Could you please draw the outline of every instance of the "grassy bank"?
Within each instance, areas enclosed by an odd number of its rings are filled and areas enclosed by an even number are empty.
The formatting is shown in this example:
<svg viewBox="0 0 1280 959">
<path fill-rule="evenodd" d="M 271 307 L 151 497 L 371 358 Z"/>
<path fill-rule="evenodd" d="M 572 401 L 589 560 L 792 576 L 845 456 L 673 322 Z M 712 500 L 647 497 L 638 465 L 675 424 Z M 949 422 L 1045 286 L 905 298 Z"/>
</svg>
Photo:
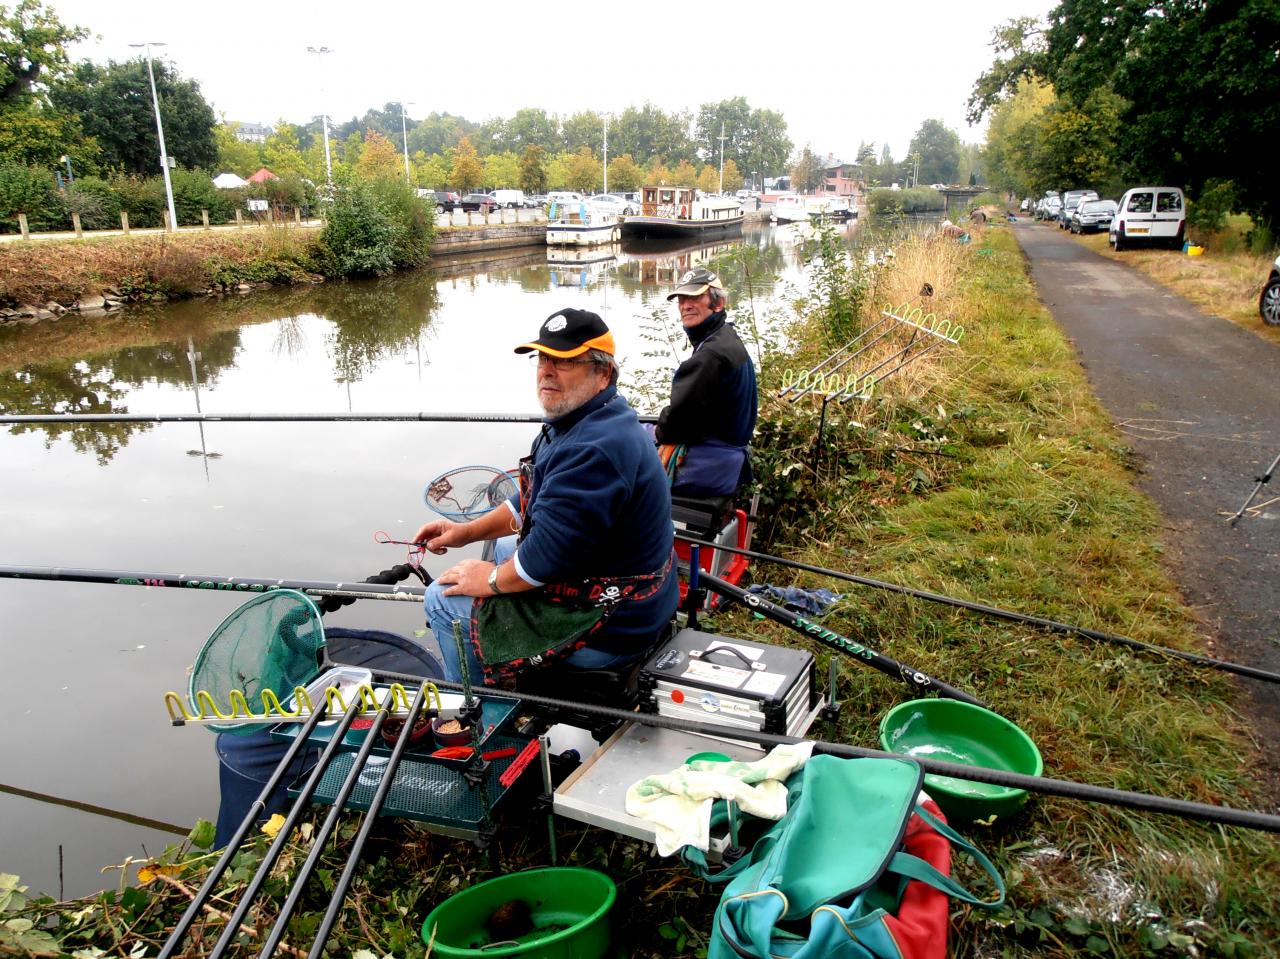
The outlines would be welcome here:
<svg viewBox="0 0 1280 959">
<path fill-rule="evenodd" d="M 826 269 L 822 295 L 803 304 L 786 349 L 766 357 L 761 396 L 774 397 L 786 369 L 807 369 L 885 304 L 914 303 L 966 330 L 963 337 L 877 387 L 870 402 L 830 408 L 818 449 L 819 404 L 765 399 L 758 450 L 770 547 L 793 558 L 1192 650 L 1204 646 L 1161 561 L 1159 515 L 1134 489 L 1129 452 L 1094 398 L 1065 338 L 1040 306 L 1008 229 L 996 225 L 967 245 L 921 239 L 899 247 L 890 266 L 874 274 Z M 1268 807 L 1248 771 L 1252 745 L 1229 682 L 1215 674 L 887 594 L 851 590 L 824 621 L 832 628 L 982 697 L 1028 732 L 1041 747 L 1048 776 L 1241 807 Z M 1263 956 L 1280 936 L 1280 854 L 1274 837 L 1066 800 L 1034 799 L 1019 817 L 966 830 L 997 862 L 1009 884 L 1009 908 L 993 917 L 955 908 L 954 956 Z M 458 889 L 489 876 L 489 861 L 466 845 L 389 822 L 380 826 L 329 954 L 423 955 L 418 929 L 429 910 Z M 697 956 L 704 947 L 718 892 L 671 862 L 652 860 L 640 843 L 561 821 L 560 861 L 605 870 L 617 881 L 616 938 L 628 956 Z M 200 883 L 207 858 L 184 863 L 175 849 L 165 870 L 125 865 L 120 891 L 95 901 L 9 905 L 11 916 L 34 921 L 67 952 L 94 947 L 114 956 L 155 948 Z M 901 683 L 841 660 L 839 729 L 814 728 L 820 737 L 874 747 L 879 717 L 911 694 Z M 547 863 L 544 821 L 535 811 L 515 810 L 494 855 L 504 872 Z M 305 949 L 359 822 L 348 817 L 286 938 Z M 299 839 L 267 886 L 268 907 L 250 914 L 256 931 L 266 928 L 308 844 Z M 716 630 L 793 643 L 796 635 L 737 613 L 718 617 Z M 218 911 L 237 899 L 262 851 L 260 844 L 246 851 L 222 890 Z M 788 583 L 785 569 L 755 566 L 757 582 Z M 210 914 L 202 935 L 206 952 L 224 920 Z M 852 590 L 847 585 L 803 577 L 796 582 Z M 238 955 L 257 954 L 249 933 Z"/>
</svg>

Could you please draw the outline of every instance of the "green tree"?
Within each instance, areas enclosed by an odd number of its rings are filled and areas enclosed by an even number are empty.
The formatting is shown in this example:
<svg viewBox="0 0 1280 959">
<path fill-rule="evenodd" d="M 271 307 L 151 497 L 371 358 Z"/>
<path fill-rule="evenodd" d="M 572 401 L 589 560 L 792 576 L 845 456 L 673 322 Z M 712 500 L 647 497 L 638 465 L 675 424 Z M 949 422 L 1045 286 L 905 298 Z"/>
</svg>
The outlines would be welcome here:
<svg viewBox="0 0 1280 959">
<path fill-rule="evenodd" d="M 103 165 L 136 175 L 151 175 L 158 172 L 160 152 L 146 61 L 138 59 L 123 63 L 109 62 L 105 67 L 86 62 L 77 65 L 72 75 L 50 88 L 50 102 L 60 112 L 78 115 L 85 133 L 95 138 L 101 149 Z M 191 168 L 213 169 L 218 164 L 218 147 L 214 132 L 216 122 L 212 108 L 205 100 L 196 81 L 181 78 L 175 67 L 157 59 L 153 65 L 168 155 L 180 165 Z"/>
<path fill-rule="evenodd" d="M 495 189 L 508 188 L 514 188 L 520 185 L 521 172 L 520 161 L 514 153 L 504 152 L 499 154 L 495 153 L 485 158 L 484 165 L 483 181 L 486 185 Z"/>
<path fill-rule="evenodd" d="M 525 192 L 531 194 L 544 194 L 547 190 L 547 151 L 541 146 L 537 144 L 529 144 L 524 148 L 520 160 L 519 178 L 520 188 Z"/>
<path fill-rule="evenodd" d="M 807 193 L 814 191 L 825 182 L 825 170 L 819 157 L 813 153 L 807 144 L 793 162 L 790 169 L 791 186 L 794 191 Z"/>
<path fill-rule="evenodd" d="M 659 156 L 650 161 L 644 183 L 648 185 L 675 185 L 673 175 Z"/>
<path fill-rule="evenodd" d="M 343 138 L 340 151 L 343 165 L 349 170 L 354 171 L 360 159 L 364 141 L 360 130 L 354 130 Z"/>
<path fill-rule="evenodd" d="M 95 138 L 84 136 L 77 116 L 57 112 L 33 100 L 0 112 L 0 160 L 21 164 L 33 164 L 51 169 L 62 167 L 61 156 L 70 156 L 76 176 L 97 171 L 100 152 Z"/>
<path fill-rule="evenodd" d="M 709 163 L 703 165 L 699 171 L 694 181 L 698 189 L 707 194 L 716 193 L 718 190 L 719 178 L 718 168 Z"/>
<path fill-rule="evenodd" d="M 283 119 L 276 123 L 272 133 L 268 135 L 261 149 L 263 165 L 278 177 L 301 176 L 307 169 L 307 164 L 302 154 L 296 128 Z"/>
<path fill-rule="evenodd" d="M 374 129 L 367 129 L 360 157 L 355 166 L 355 171 L 358 176 L 368 179 L 400 176 L 403 180 L 403 159 L 393 143 L 386 137 Z"/>
<path fill-rule="evenodd" d="M 720 136 L 722 127 L 725 135 L 724 159 L 733 160 L 740 170 L 775 175 L 783 169 L 794 146 L 787 135 L 787 126 L 782 114 L 772 111 L 751 108 L 745 98 L 738 97 L 716 103 L 706 103 L 700 107 L 696 121 L 694 137 L 699 155 L 718 166 L 720 155 Z"/>
<path fill-rule="evenodd" d="M 562 142 L 556 120 L 541 109 L 533 108 L 521 108 L 503 127 L 501 142 L 504 149 L 522 154 L 530 146 L 536 146 L 548 153 L 559 149 Z"/>
<path fill-rule="evenodd" d="M 682 159 L 693 160 L 697 153 L 689 134 L 690 121 L 687 114 L 677 113 L 669 114 L 647 102 L 641 108 L 629 107 L 620 114 L 615 125 L 611 124 L 611 150 L 620 154 L 629 153 L 639 161 L 646 163 L 659 156 L 669 162 L 677 162 Z"/>
<path fill-rule="evenodd" d="M 471 135 L 477 127 L 463 118 L 444 113 L 433 113 L 408 130 L 408 137 L 411 154 L 422 150 L 427 156 L 442 154 L 448 149 L 455 148 L 463 136 Z"/>
<path fill-rule="evenodd" d="M 978 119 L 1014 91 L 1020 78 L 1031 76 L 1050 82 L 1065 107 L 1085 110 L 1096 95 L 1106 90 L 1120 97 L 1112 159 L 1125 180 L 1152 180 L 1183 185 L 1194 196 L 1211 181 L 1234 182 L 1241 206 L 1269 228 L 1275 227 L 1280 204 L 1270 163 L 1271 139 L 1280 122 L 1280 71 L 1276 67 L 1276 49 L 1280 31 L 1280 6 L 1273 2 L 1158 0 L 1061 0 L 1045 26 L 1028 19 L 1009 21 L 995 36 L 996 59 L 975 85 L 969 101 L 970 120 Z"/>
<path fill-rule="evenodd" d="M 457 146 L 449 175 L 449 185 L 461 193 L 467 193 L 479 187 L 483 181 L 483 165 L 469 137 L 463 137 Z"/>
<path fill-rule="evenodd" d="M 612 189 L 620 191 L 629 192 L 636 190 L 645 180 L 645 170 L 636 164 L 630 154 L 622 154 L 611 159 L 608 164 L 609 182 Z"/>
<path fill-rule="evenodd" d="M 593 111 L 583 111 L 573 115 L 562 122 L 562 141 L 566 150 L 575 151 L 586 145 L 595 153 L 599 153 L 603 150 L 604 118 L 600 113 Z"/>
<path fill-rule="evenodd" d="M 83 27 L 64 25 L 52 10 L 47 10 L 40 0 L 22 0 L 12 8 L 0 4 L 0 111 L 6 110 L 26 99 L 37 84 L 49 84 L 70 71 L 66 46 L 89 36 L 89 31 Z"/>
<path fill-rule="evenodd" d="M 602 168 L 601 161 L 588 146 L 582 146 L 578 151 L 570 155 L 567 166 L 567 181 L 570 189 L 584 193 L 594 192 L 599 189 L 602 179 Z"/>
<path fill-rule="evenodd" d="M 449 178 L 450 165 L 441 154 L 435 154 L 428 157 L 419 152 L 415 156 L 414 165 L 417 172 L 415 179 L 419 185 L 431 189 L 442 188 L 448 184 Z M 418 157 L 423 157 L 419 162 Z"/>
<path fill-rule="evenodd" d="M 961 143 L 958 135 L 938 119 L 929 119 L 924 121 L 911 141 L 908 153 L 919 157 L 918 180 L 924 183 L 954 183 L 958 179 L 961 156 Z"/>
<path fill-rule="evenodd" d="M 241 124 L 234 122 L 224 122 L 217 125 L 213 131 L 218 154 L 217 165 L 219 172 L 230 171 L 246 178 L 263 166 L 262 145 L 257 143 L 243 141 L 237 137 L 236 132 Z"/>
<path fill-rule="evenodd" d="M 742 188 L 744 181 L 743 175 L 739 170 L 737 164 L 731 159 L 726 159 L 723 168 L 723 188 L 725 193 L 733 193 Z"/>
</svg>

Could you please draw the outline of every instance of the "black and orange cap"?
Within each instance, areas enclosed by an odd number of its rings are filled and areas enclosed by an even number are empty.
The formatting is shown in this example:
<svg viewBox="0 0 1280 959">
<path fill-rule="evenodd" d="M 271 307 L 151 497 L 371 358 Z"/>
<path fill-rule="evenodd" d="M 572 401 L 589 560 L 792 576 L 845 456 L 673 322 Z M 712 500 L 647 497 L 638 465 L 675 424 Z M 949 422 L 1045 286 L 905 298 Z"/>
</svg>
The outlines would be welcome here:
<svg viewBox="0 0 1280 959">
<path fill-rule="evenodd" d="M 513 352 L 521 354 L 538 351 L 560 358 L 576 357 L 592 349 L 597 349 L 611 356 L 615 355 L 614 337 L 600 316 L 590 311 L 567 308 L 550 315 L 543 323 L 537 339 L 517 346 Z"/>
</svg>

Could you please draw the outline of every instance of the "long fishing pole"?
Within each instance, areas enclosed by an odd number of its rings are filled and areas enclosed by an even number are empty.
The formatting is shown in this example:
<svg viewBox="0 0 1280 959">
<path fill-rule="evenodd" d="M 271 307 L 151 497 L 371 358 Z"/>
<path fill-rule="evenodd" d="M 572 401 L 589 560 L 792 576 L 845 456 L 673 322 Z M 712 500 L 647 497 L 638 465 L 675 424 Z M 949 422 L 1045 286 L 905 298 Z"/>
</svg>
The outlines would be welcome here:
<svg viewBox="0 0 1280 959">
<path fill-rule="evenodd" d="M 451 413 L 420 411 L 421 412 L 316 413 L 262 412 L 217 414 L 201 413 L 147 414 L 114 413 L 94 414 L 0 414 L 0 424 L 143 423 L 344 422 L 430 422 L 453 423 L 517 423 L 540 424 L 546 421 L 543 415 L 508 413 Z M 657 423 L 657 416 L 639 416 L 640 422 Z"/>
<path fill-rule="evenodd" d="M 313 711 L 256 799 L 222 853 L 158 954 L 158 959 L 169 959 L 181 943 L 190 927 L 211 896 L 214 889 L 229 866 L 272 795 L 287 774 L 298 754 L 306 747 L 311 733 L 326 716 L 326 710 L 319 709 Z"/>
<path fill-rule="evenodd" d="M 1271 479 L 1280 463 L 1280 453 L 1262 475 L 1255 477 L 1256 484 L 1253 490 L 1237 512 L 1228 520 L 1228 524 L 1234 527 L 1238 521 L 1244 514 L 1254 499 L 1262 489 Z"/>
<path fill-rule="evenodd" d="M 927 591 L 903 586 L 770 555 L 711 542 L 678 532 L 675 539 L 750 558 L 848 581 L 854 583 L 989 615 L 994 617 L 1035 626 L 1051 631 L 1124 646 L 1137 650 L 1156 653 L 1179 659 L 1198 666 L 1213 668 L 1272 683 L 1280 683 L 1280 674 L 1241 664 L 1216 659 L 1193 653 L 1156 645 L 1085 627 L 1067 624 Z"/>
<path fill-rule="evenodd" d="M 720 595 L 743 604 L 750 609 L 803 635 L 819 642 L 904 683 L 921 693 L 936 692 L 941 696 L 985 708 L 986 704 L 975 697 L 917 669 L 899 662 L 780 606 L 700 570 L 698 579 Z"/>
<path fill-rule="evenodd" d="M 265 940 L 259 954 L 259 959 L 269 959 L 275 952 L 287 928 L 288 922 L 293 914 L 346 805 L 347 801 L 365 771 L 366 764 L 374 746 L 380 739 L 382 728 L 388 715 L 389 696 L 385 696 L 379 707 L 346 776 L 334 798 L 331 810 L 313 837 L 311 851 L 294 877 L 293 886 Z M 408 743 L 426 697 L 427 683 L 420 685 L 395 745 L 393 756 L 398 757 Z M 394 777 L 395 767 L 389 763 L 382 773 L 383 781 L 389 782 Z M 370 807 L 365 819 L 370 820 L 376 817 L 381 806 L 380 802 Z M 359 856 L 359 847 L 353 847 L 352 856 Z"/>
<path fill-rule="evenodd" d="M 1063 780 L 1033 776 L 991 768 L 965 765 L 917 756 L 909 756 L 814 739 L 815 752 L 851 758 L 908 758 L 930 774 L 1020 789 L 1030 792 L 1176 816 L 1183 818 L 1241 827 L 1280 834 L 1280 815 L 1276 815 Z M 512 693 L 487 688 L 486 695 L 512 698 L 522 702 L 619 721 L 753 743 L 766 747 L 798 743 L 805 739 L 732 726 L 723 726 L 649 713 L 634 712 L 522 692 Z M 379 674 L 389 680 L 422 681 L 420 676 L 378 670 Z M 443 680 L 430 680 L 442 689 L 461 690 L 461 684 Z"/>
</svg>

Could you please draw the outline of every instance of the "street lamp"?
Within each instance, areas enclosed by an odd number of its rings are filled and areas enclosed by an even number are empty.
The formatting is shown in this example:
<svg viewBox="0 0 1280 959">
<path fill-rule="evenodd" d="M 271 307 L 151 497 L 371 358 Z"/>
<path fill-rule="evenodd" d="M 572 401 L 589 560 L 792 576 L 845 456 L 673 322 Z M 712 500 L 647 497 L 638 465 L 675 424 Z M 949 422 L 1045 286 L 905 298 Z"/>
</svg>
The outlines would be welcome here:
<svg viewBox="0 0 1280 959">
<path fill-rule="evenodd" d="M 330 149 L 327 122 L 327 113 L 322 110 L 322 131 L 324 142 L 324 150 L 327 182 L 332 195 L 332 175 Z M 321 99 L 324 100 L 324 82 L 323 55 L 334 52 L 331 48 L 324 46 L 318 47 L 308 46 L 306 51 L 316 54 L 320 70 L 321 84 Z"/>
<path fill-rule="evenodd" d="M 406 181 L 411 184 L 410 163 L 407 142 L 407 131 L 405 109 L 406 105 L 415 105 L 415 102 L 409 102 L 401 101 L 402 137 L 403 141 Z"/>
<path fill-rule="evenodd" d="M 162 169 L 166 191 L 169 215 L 169 230 L 176 231 L 178 227 L 170 174 L 170 165 L 165 143 L 158 97 L 154 77 L 151 53 L 151 47 L 166 46 L 161 42 L 146 42 L 128 45 L 133 48 L 145 48 L 148 71 L 159 140 Z"/>
<path fill-rule="evenodd" d="M 602 114 L 603 124 L 603 193 L 608 194 L 608 138 L 609 114 Z"/>
<path fill-rule="evenodd" d="M 62 155 L 59 160 L 66 164 L 69 183 L 74 185 L 74 175 L 73 175 L 71 159 L 68 155 Z"/>
</svg>

